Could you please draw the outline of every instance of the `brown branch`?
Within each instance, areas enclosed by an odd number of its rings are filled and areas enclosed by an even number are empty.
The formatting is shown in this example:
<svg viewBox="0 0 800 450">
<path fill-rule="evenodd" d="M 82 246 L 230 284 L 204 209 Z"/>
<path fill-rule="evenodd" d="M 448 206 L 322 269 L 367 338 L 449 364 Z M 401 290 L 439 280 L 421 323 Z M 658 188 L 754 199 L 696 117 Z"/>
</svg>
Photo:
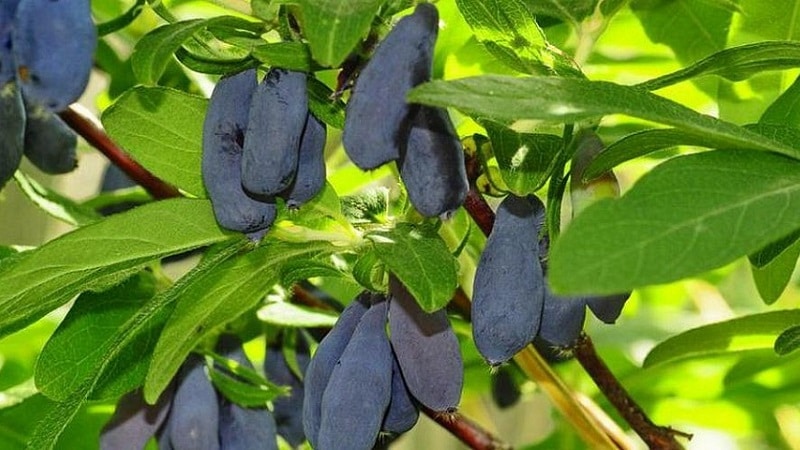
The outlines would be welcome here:
<svg viewBox="0 0 800 450">
<path fill-rule="evenodd" d="M 642 409 L 629 394 L 598 355 L 591 340 L 585 333 L 581 334 L 572 350 L 575 357 L 607 398 L 627 423 L 631 426 L 647 445 L 650 449 L 669 450 L 679 450 L 684 448 L 676 439 L 675 435 L 690 439 L 692 435 L 667 427 L 659 426 L 653 423 Z"/>
<path fill-rule="evenodd" d="M 128 154 L 112 141 L 108 135 L 96 124 L 94 119 L 73 106 L 59 113 L 60 118 L 90 144 L 101 152 L 114 164 L 124 171 L 128 177 L 144 188 L 152 196 L 157 199 L 163 199 L 181 196 L 180 192 L 175 188 L 154 175 L 134 160 Z"/>
<path fill-rule="evenodd" d="M 487 238 L 492 230 L 495 218 L 494 212 L 474 186 L 472 186 L 468 192 L 464 203 L 464 207 L 480 229 Z"/>
<path fill-rule="evenodd" d="M 502 441 L 476 423 L 458 412 L 437 412 L 423 406 L 420 408 L 426 415 L 472 449 L 477 450 L 499 450 L 512 449 L 512 446 Z"/>
</svg>

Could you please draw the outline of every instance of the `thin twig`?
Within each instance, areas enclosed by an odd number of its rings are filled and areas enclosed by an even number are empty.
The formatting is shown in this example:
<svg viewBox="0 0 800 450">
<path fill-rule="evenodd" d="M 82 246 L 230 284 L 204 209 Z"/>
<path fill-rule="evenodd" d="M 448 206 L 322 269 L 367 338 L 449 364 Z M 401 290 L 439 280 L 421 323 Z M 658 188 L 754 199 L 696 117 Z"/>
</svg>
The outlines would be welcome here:
<svg viewBox="0 0 800 450">
<path fill-rule="evenodd" d="M 642 409 L 629 394 L 598 355 L 591 340 L 585 333 L 581 334 L 572 350 L 575 357 L 607 398 L 627 423 L 631 426 L 647 445 L 650 449 L 669 450 L 679 450 L 684 448 L 675 438 L 677 435 L 691 440 L 692 434 L 681 432 L 668 427 L 659 426 L 653 423 Z"/>
<path fill-rule="evenodd" d="M 163 199 L 182 196 L 180 192 L 175 188 L 154 175 L 134 160 L 112 140 L 88 113 L 82 111 L 72 106 L 58 114 L 64 122 L 91 145 L 104 154 L 110 161 L 121 169 L 130 178 L 145 189 L 151 195 L 157 199 Z"/>
<path fill-rule="evenodd" d="M 512 446 L 496 437 L 492 434 L 470 419 L 458 412 L 437 412 L 423 406 L 421 410 L 430 418 L 448 431 L 473 450 L 511 450 Z"/>
</svg>

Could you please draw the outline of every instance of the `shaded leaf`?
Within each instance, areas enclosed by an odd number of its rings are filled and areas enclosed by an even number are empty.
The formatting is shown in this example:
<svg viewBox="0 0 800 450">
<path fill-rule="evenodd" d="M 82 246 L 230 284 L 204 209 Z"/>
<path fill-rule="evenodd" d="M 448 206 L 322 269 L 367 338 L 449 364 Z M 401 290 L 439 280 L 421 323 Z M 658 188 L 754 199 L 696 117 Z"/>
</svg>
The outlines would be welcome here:
<svg viewBox="0 0 800 450">
<path fill-rule="evenodd" d="M 79 297 L 40 354 L 36 368 L 36 384 L 40 391 L 53 400 L 63 400 L 78 387 L 81 381 L 92 375 L 88 372 L 96 367 L 98 362 L 107 352 L 110 339 L 143 304 L 155 294 L 155 278 L 147 272 L 141 272 L 125 282 L 101 293 L 84 293 Z M 157 335 L 166 317 L 162 314 L 159 318 L 154 317 L 149 326 L 141 330 L 115 359 L 112 365 L 113 371 L 105 372 L 95 388 L 94 398 L 112 398 L 124 394 L 140 384 L 144 377 L 149 361 L 148 356 L 154 347 Z"/>
<path fill-rule="evenodd" d="M 671 337 L 655 346 L 646 357 L 644 363 L 645 368 L 666 363 L 693 358 L 701 358 L 715 355 L 761 349 L 772 348 L 775 339 L 784 329 L 800 321 L 800 310 L 783 310 L 745 316 L 696 328 Z"/>
<path fill-rule="evenodd" d="M 740 150 L 706 152 L 674 158 L 658 166 L 638 181 L 630 191 L 618 200 L 601 201 L 589 207 L 575 219 L 555 243 L 550 256 L 550 283 L 556 292 L 566 294 L 601 294 L 627 291 L 636 287 L 679 280 L 729 263 L 796 229 L 800 219 L 800 163 L 772 153 Z"/>
<path fill-rule="evenodd" d="M 800 326 L 793 326 L 782 332 L 777 338 L 774 343 L 774 350 L 779 355 L 786 355 L 796 350 L 800 345 Z"/>
<path fill-rule="evenodd" d="M 497 160 L 502 177 L 506 185 L 511 192 L 519 196 L 531 194 L 541 188 L 550 176 L 554 168 L 559 153 L 563 146 L 563 141 L 559 136 L 543 134 L 518 133 L 505 127 L 493 126 L 485 126 L 492 144 L 493 152 Z"/>
<path fill-rule="evenodd" d="M 565 123 L 591 119 L 610 114 L 622 114 L 667 125 L 695 134 L 705 135 L 716 142 L 716 147 L 727 148 L 748 148 L 772 151 L 800 159 L 800 151 L 792 146 L 776 141 L 744 128 L 694 111 L 670 100 L 657 96 L 639 88 L 620 85 L 608 82 L 556 77 L 529 77 L 519 78 L 495 75 L 488 75 L 448 81 L 433 81 L 414 88 L 407 97 L 412 102 L 444 107 L 454 107 L 473 117 L 505 122 L 529 119 Z M 537 95 L 520 95 L 520 92 L 531 92 Z"/>
<path fill-rule="evenodd" d="M 679 70 L 639 84 L 638 86 L 650 90 L 655 90 L 700 76 L 717 75 L 732 81 L 739 81 L 744 80 L 760 72 L 772 70 L 783 70 L 800 66 L 800 42 L 792 41 L 769 41 L 767 42 L 759 42 L 721 50 L 689 66 Z"/>
<path fill-rule="evenodd" d="M 200 200 L 172 199 L 145 205 L 78 229 L 47 243 L 36 249 L 21 254 L 0 267 L 0 310 L 4 311 L 0 318 L 0 336 L 14 332 L 68 301 L 78 293 L 88 290 L 97 290 L 116 284 L 149 262 L 170 255 L 230 239 L 216 224 L 209 202 Z"/>
<path fill-rule="evenodd" d="M 335 67 L 341 64 L 358 43 L 368 32 L 375 16 L 384 0 L 294 0 L 290 3 L 298 3 L 302 11 L 300 23 L 303 34 L 308 40 L 313 58 L 324 66 Z"/>
<path fill-rule="evenodd" d="M 264 242 L 255 250 L 223 262 L 216 270 L 198 275 L 181 286 L 180 298 L 157 343 L 145 382 L 144 392 L 147 402 L 154 401 L 166 387 L 186 357 L 200 341 L 243 313 L 253 308 L 280 279 L 280 270 L 283 264 L 296 258 L 315 256 L 333 251 L 334 247 L 327 243 L 319 241 L 297 244 L 273 241 L 268 238 L 268 242 Z"/>
<path fill-rule="evenodd" d="M 125 92 L 114 104 L 103 112 L 102 121 L 109 135 L 141 164 L 158 177 L 197 197 L 206 197 L 201 175 L 202 129 L 207 103 L 206 99 L 168 88 L 139 86 Z"/>
<path fill-rule="evenodd" d="M 394 275 L 398 278 L 426 312 L 433 312 L 445 306 L 451 299 L 457 284 L 456 261 L 439 235 L 429 227 L 417 227 L 408 223 L 399 223 L 393 230 L 376 232 L 366 237 L 374 242 L 377 255 Z"/>
</svg>

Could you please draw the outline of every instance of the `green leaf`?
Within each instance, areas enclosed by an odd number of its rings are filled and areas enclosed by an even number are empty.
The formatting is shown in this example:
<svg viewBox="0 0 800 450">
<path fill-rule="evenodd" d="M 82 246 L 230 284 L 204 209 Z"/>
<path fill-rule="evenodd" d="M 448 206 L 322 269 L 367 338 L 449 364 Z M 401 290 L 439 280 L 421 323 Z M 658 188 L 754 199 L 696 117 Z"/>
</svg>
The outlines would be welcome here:
<svg viewBox="0 0 800 450">
<path fill-rule="evenodd" d="M 110 137 L 127 151 L 141 164 L 158 177 L 197 197 L 205 197 L 205 192 L 201 175 L 202 129 L 207 103 L 206 99 L 168 88 L 139 86 L 125 92 L 114 104 L 103 112 L 102 121 Z"/>
<path fill-rule="evenodd" d="M 661 364 L 682 360 L 768 348 L 772 348 L 776 336 L 788 327 L 800 322 L 800 310 L 782 310 L 744 316 L 733 319 L 696 328 L 671 337 L 657 345 L 650 352 L 645 359 L 643 364 L 645 368 Z"/>
<path fill-rule="evenodd" d="M 208 371 L 209 377 L 217 390 L 229 400 L 244 407 L 266 407 L 267 403 L 278 397 L 289 393 L 289 389 L 270 383 L 252 369 L 244 366 L 233 360 L 214 354 L 207 354 L 214 362 L 214 368 Z"/>
<path fill-rule="evenodd" d="M 800 345 L 800 326 L 792 326 L 781 333 L 774 342 L 774 351 L 779 355 L 786 355 L 796 350 Z"/>
<path fill-rule="evenodd" d="M 445 306 L 450 300 L 457 285 L 457 264 L 441 237 L 432 228 L 423 226 L 417 227 L 408 223 L 398 223 L 395 228 L 388 231 L 375 232 L 366 237 L 374 242 L 376 253 L 388 268 L 406 287 L 425 311 L 433 312 Z"/>
<path fill-rule="evenodd" d="M 412 102 L 444 107 L 454 107 L 471 116 L 502 122 L 529 119 L 561 123 L 576 122 L 610 114 L 622 114 L 671 126 L 694 134 L 705 135 L 716 142 L 716 147 L 731 148 L 749 148 L 776 152 L 800 159 L 800 151 L 792 146 L 771 139 L 733 124 L 694 111 L 679 104 L 641 89 L 600 81 L 591 81 L 573 78 L 539 77 L 514 78 L 506 76 L 490 75 L 448 81 L 433 81 L 414 88 L 407 97 Z M 536 93 L 532 95 L 520 95 L 520 92 Z"/>
<path fill-rule="evenodd" d="M 89 224 L 99 219 L 100 215 L 93 210 L 59 194 L 43 186 L 20 171 L 18 171 L 14 174 L 14 178 L 18 186 L 25 196 L 33 202 L 38 207 L 47 213 L 48 215 L 71 225 L 80 226 Z"/>
<path fill-rule="evenodd" d="M 543 0 L 545 1 L 528 2 L 533 13 L 550 17 L 558 18 L 567 22 L 576 27 L 582 21 L 593 14 L 600 0 Z M 607 3 L 611 3 L 609 0 L 602 1 L 603 7 Z"/>
<path fill-rule="evenodd" d="M 667 45 L 672 49 L 679 61 L 685 64 L 689 64 L 715 52 L 722 50 L 725 46 L 733 12 L 713 4 L 694 0 L 672 0 L 668 1 L 634 0 L 629 6 L 641 23 L 647 35 L 652 42 Z"/>
<path fill-rule="evenodd" d="M 191 52 L 183 48 L 179 48 L 175 54 L 176 58 L 186 67 L 193 71 L 201 73 L 221 75 L 232 73 L 237 73 L 248 69 L 257 67 L 260 63 L 256 60 L 248 57 L 237 59 L 222 59 L 205 57 Z"/>
<path fill-rule="evenodd" d="M 202 339 L 255 306 L 280 279 L 282 265 L 291 259 L 332 252 L 335 248 L 326 242 L 319 241 L 295 244 L 268 239 L 254 250 L 224 262 L 215 271 L 199 274 L 180 286 L 181 291 L 179 300 L 163 331 L 155 349 L 145 382 L 144 393 L 148 403 L 156 400 L 179 368 L 184 359 Z"/>
<path fill-rule="evenodd" d="M 332 327 L 339 316 L 333 312 L 317 309 L 281 301 L 277 302 L 270 302 L 259 308 L 257 315 L 263 322 L 275 325 L 287 327 Z"/>
<path fill-rule="evenodd" d="M 638 86 L 650 90 L 655 90 L 697 77 L 708 75 L 716 75 L 732 81 L 739 81 L 744 80 L 760 72 L 774 70 L 783 70 L 800 66 L 800 42 L 790 41 L 759 42 L 721 50 L 689 66 L 679 70 L 639 84 Z"/>
<path fill-rule="evenodd" d="M 101 289 L 116 284 L 149 262 L 170 255 L 219 242 L 229 238 L 217 225 L 209 201 L 184 199 L 172 199 L 141 206 L 130 211 L 112 216 L 64 235 L 35 249 L 21 254 L 0 267 L 0 310 L 4 311 L 0 318 L 0 336 L 4 336 L 21 328 L 68 301 L 81 291 Z"/>
<path fill-rule="evenodd" d="M 131 56 L 132 67 L 137 79 L 144 84 L 155 85 L 164 73 L 168 64 L 172 59 L 172 55 L 189 39 L 197 32 L 205 29 L 210 26 L 226 25 L 232 27 L 241 27 L 245 29 L 249 28 L 252 23 L 236 17 L 228 16 L 220 16 L 209 19 L 196 19 L 173 23 L 161 26 L 153 30 L 138 41 Z"/>
<path fill-rule="evenodd" d="M 589 180 L 627 161 L 650 154 L 659 150 L 683 145 L 709 148 L 720 147 L 719 142 L 714 138 L 706 135 L 698 134 L 677 129 L 651 129 L 632 133 L 613 143 L 594 158 L 584 174 L 584 179 Z M 757 133 L 776 142 L 781 143 L 788 147 L 800 141 L 800 130 L 788 126 L 764 123 L 745 125 L 743 128 Z M 751 146 L 734 146 L 729 148 L 749 149 Z"/>
<path fill-rule="evenodd" d="M 550 258 L 550 284 L 559 294 L 601 294 L 627 291 L 636 287 L 678 280 L 716 268 L 757 250 L 769 242 L 794 231 L 800 221 L 800 163 L 772 153 L 741 150 L 718 150 L 673 158 L 655 168 L 639 180 L 630 191 L 618 200 L 601 201 L 589 207 L 573 221 L 553 246 Z"/>
<path fill-rule="evenodd" d="M 547 42 L 526 3 L 520 0 L 456 0 L 456 4 L 477 38 L 496 58 L 511 68 L 523 73 L 544 75 L 553 73 L 552 55 L 547 50 Z"/>
<path fill-rule="evenodd" d="M 800 75 L 792 84 L 789 88 L 784 91 L 764 112 L 758 121 L 761 123 L 767 123 L 788 125 L 796 128 L 800 128 Z"/>
<path fill-rule="evenodd" d="M 328 125 L 339 129 L 343 129 L 345 118 L 345 105 L 340 98 L 332 99 L 333 91 L 327 86 L 316 78 L 308 78 L 309 111 L 316 117 Z"/>
<path fill-rule="evenodd" d="M 789 237 L 794 239 L 789 241 L 788 247 L 786 247 L 768 263 L 760 267 L 755 265 L 750 266 L 756 286 L 763 301 L 767 304 L 772 304 L 778 299 L 790 282 L 800 253 L 800 235 L 796 232 Z"/>
<path fill-rule="evenodd" d="M 279 42 L 275 43 L 266 43 L 255 47 L 252 52 L 253 56 L 264 64 L 296 71 L 311 72 L 316 66 L 313 62 L 308 45 L 300 42 Z"/>
<path fill-rule="evenodd" d="M 486 125 L 486 129 L 491 141 L 493 152 L 497 160 L 502 178 L 510 191 L 519 196 L 524 196 L 533 193 L 541 188 L 550 176 L 553 170 L 558 156 L 563 146 L 563 141 L 558 135 L 518 133 L 505 127 Z"/>
<path fill-rule="evenodd" d="M 119 16 L 106 22 L 101 23 L 97 25 L 97 32 L 98 36 L 104 36 L 120 30 L 131 24 L 145 8 L 146 0 L 137 0 L 129 9 Z"/>
<path fill-rule="evenodd" d="M 26 448 L 30 450 L 48 450 L 53 448 L 63 432 L 89 398 L 94 389 L 109 366 L 132 341 L 144 327 L 148 326 L 155 316 L 165 307 L 172 303 L 183 291 L 182 287 L 186 286 L 185 279 L 192 279 L 199 274 L 208 272 L 250 243 L 245 239 L 240 239 L 208 255 L 193 269 L 170 289 L 154 297 L 149 301 L 120 327 L 111 339 L 106 353 L 92 370 L 88 371 L 89 376 L 82 381 L 77 389 L 62 402 L 56 404 L 38 424 Z"/>
<path fill-rule="evenodd" d="M 749 260 L 752 265 L 758 268 L 764 267 L 771 263 L 776 258 L 784 252 L 796 242 L 800 237 L 800 229 L 799 229 L 768 244 L 749 256 Z"/>
<path fill-rule="evenodd" d="M 384 2 L 383 0 L 293 0 L 289 2 L 284 0 L 284 3 L 297 3 L 302 10 L 300 23 L 303 34 L 308 41 L 314 59 L 324 66 L 335 67 L 339 66 L 367 33 L 378 10 Z"/>
<path fill-rule="evenodd" d="M 98 293 L 85 293 L 79 296 L 67 315 L 43 349 L 38 359 L 36 369 L 36 384 L 40 391 L 53 400 L 64 400 L 77 389 L 81 382 L 91 375 L 91 371 L 106 354 L 112 337 L 142 305 L 155 295 L 155 278 L 148 272 L 141 272 L 125 282 L 106 291 Z M 111 365 L 113 371 L 103 374 L 94 391 L 94 398 L 115 398 L 141 384 L 149 362 L 149 357 L 166 316 L 162 314 L 150 321 L 148 327 L 141 329 L 126 347 L 121 350 Z"/>
</svg>

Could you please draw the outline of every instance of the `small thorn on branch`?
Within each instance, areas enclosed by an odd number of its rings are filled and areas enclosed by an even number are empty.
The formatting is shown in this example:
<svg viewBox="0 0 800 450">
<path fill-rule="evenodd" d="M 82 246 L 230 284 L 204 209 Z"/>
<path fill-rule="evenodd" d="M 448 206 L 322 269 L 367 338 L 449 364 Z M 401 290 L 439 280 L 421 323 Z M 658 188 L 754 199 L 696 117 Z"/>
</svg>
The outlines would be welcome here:
<svg viewBox="0 0 800 450">
<path fill-rule="evenodd" d="M 104 154 L 110 161 L 121 169 L 128 177 L 141 186 L 152 196 L 157 199 L 180 197 L 181 193 L 175 188 L 154 175 L 134 160 L 112 140 L 90 115 L 73 105 L 58 114 L 64 122 L 91 145 Z"/>
</svg>

